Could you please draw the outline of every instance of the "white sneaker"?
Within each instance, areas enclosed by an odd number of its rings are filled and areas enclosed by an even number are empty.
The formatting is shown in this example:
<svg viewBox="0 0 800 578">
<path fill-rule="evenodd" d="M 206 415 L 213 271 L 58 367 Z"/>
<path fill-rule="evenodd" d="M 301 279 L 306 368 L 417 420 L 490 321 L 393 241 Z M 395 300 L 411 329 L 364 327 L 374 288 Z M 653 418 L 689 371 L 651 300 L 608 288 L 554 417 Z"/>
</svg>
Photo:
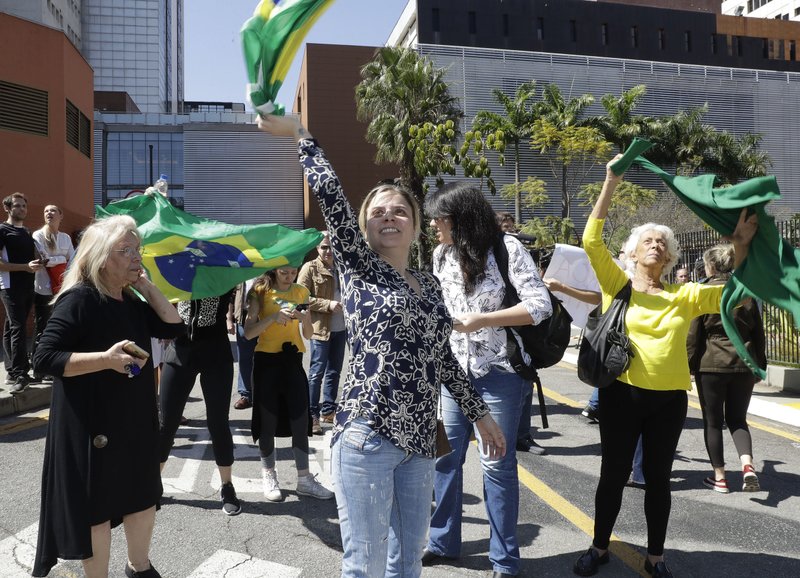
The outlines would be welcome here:
<svg viewBox="0 0 800 578">
<path fill-rule="evenodd" d="M 270 501 L 275 502 L 281 502 L 285 499 L 280 488 L 275 470 L 268 470 L 264 469 L 262 472 L 263 485 L 265 498 Z"/>
<path fill-rule="evenodd" d="M 316 480 L 316 475 L 309 475 L 303 476 L 298 476 L 297 489 L 297 494 L 324 500 L 332 499 L 334 497 L 334 493 L 326 488 Z"/>
</svg>

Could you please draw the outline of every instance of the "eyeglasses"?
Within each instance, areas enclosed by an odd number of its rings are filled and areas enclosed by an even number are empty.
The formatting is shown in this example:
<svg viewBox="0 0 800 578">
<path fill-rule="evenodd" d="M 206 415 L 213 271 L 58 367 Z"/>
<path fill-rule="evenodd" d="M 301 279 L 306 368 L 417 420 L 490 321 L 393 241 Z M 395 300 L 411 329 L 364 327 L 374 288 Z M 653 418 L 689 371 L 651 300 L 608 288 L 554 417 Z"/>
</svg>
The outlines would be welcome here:
<svg viewBox="0 0 800 578">
<path fill-rule="evenodd" d="M 118 252 L 123 254 L 126 258 L 131 259 L 137 256 L 141 257 L 144 250 L 142 246 L 135 247 L 127 246 L 126 248 L 113 250 L 114 252 Z"/>
<path fill-rule="evenodd" d="M 297 271 L 296 269 L 287 270 L 281 269 L 276 269 L 276 273 L 283 275 L 294 275 L 298 272 Z"/>
</svg>

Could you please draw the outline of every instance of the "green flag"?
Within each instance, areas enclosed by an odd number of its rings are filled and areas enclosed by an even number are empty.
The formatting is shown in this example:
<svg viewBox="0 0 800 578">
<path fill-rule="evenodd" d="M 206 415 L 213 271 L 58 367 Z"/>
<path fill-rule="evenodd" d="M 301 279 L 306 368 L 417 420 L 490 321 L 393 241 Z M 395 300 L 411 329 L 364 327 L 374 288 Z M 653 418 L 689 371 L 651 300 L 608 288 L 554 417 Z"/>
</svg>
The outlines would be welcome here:
<svg viewBox="0 0 800 578">
<path fill-rule="evenodd" d="M 248 78 L 247 96 L 254 109 L 261 113 L 283 115 L 285 111 L 283 105 L 275 104 L 275 98 L 284 80 L 299 46 L 311 27 L 334 0 L 261 0 L 257 6 L 253 16 L 245 22 L 241 30 L 241 35 Z"/>
<path fill-rule="evenodd" d="M 275 224 L 251 225 L 234 225 L 198 217 L 177 209 L 160 194 L 155 193 L 138 196 L 110 204 L 104 208 L 96 206 L 96 215 L 98 219 L 113 215 L 128 215 L 135 220 L 142 238 L 143 253 L 142 262 L 150 278 L 171 302 L 222 295 L 243 281 L 256 277 L 266 271 L 287 265 L 299 267 L 307 253 L 321 241 L 322 234 L 314 229 L 298 231 Z"/>
<path fill-rule="evenodd" d="M 742 210 L 746 208 L 758 217 L 759 228 L 750 246 L 747 258 L 735 271 L 723 290 L 721 305 L 721 319 L 726 332 L 740 356 L 760 379 L 767 377 L 750 356 L 733 321 L 733 309 L 745 297 L 755 297 L 792 313 L 796 329 L 800 330 L 800 251 L 780 236 L 773 217 L 766 213 L 765 206 L 771 201 L 781 197 L 775 176 L 756 177 L 729 187 L 713 188 L 715 176 L 711 174 L 689 177 L 670 175 L 640 155 L 652 146 L 647 140 L 636 138 L 621 158 L 610 167 L 618 176 L 634 163 L 658 175 L 677 196 L 696 214 L 722 236 L 732 235 Z"/>
</svg>

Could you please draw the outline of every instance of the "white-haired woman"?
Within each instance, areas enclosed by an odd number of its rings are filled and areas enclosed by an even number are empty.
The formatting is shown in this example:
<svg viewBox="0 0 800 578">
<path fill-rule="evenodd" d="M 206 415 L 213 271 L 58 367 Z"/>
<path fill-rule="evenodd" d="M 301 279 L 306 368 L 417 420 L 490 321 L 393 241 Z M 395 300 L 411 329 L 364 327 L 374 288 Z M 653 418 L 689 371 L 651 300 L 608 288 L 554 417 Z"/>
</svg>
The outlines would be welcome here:
<svg viewBox="0 0 800 578">
<path fill-rule="evenodd" d="M 148 559 L 157 506 L 162 493 L 158 452 L 159 424 L 153 375 L 149 361 L 127 354 L 123 348 L 131 342 L 148 351 L 151 337 L 172 338 L 184 332 L 184 326 L 174 307 L 145 275 L 141 265 L 141 240 L 133 218 L 117 215 L 91 224 L 84 233 L 54 305 L 52 316 L 42 336 L 33 361 L 35 370 L 55 377 L 44 460 L 38 543 L 32 576 L 46 576 L 59 558 L 82 560 L 86 578 L 107 578 L 109 570 L 111 528 L 123 523 L 129 552 L 124 574 L 129 578 L 160 578 Z"/>
<path fill-rule="evenodd" d="M 687 392 L 691 387 L 686 348 L 687 335 L 692 319 L 700 315 L 719 312 L 722 286 L 699 285 L 695 283 L 671 284 L 664 281 L 681 256 L 671 228 L 651 223 L 635 228 L 624 246 L 626 274 L 614 263 L 601 235 L 613 192 L 621 180 L 611 169 L 608 163 L 605 183 L 584 230 L 583 244 L 601 287 L 603 310 L 607 309 L 616 294 L 630 279 L 632 292 L 625 320 L 626 332 L 632 343 L 634 356 L 629 367 L 614 383 L 600 391 L 599 413 L 602 461 L 600 478 L 596 492 L 594 537 L 592 545 L 575 563 L 573 570 L 577 575 L 590 576 L 596 573 L 600 565 L 609 562 L 608 548 L 611 532 L 620 509 L 623 490 L 631 472 L 631 464 L 638 438 L 642 435 L 643 453 L 643 470 L 646 483 L 644 507 L 648 530 L 648 541 L 645 571 L 660 578 L 673 576 L 664 561 L 663 551 L 671 505 L 670 477 L 674 455 L 687 412 Z M 744 259 L 757 226 L 756 215 L 747 218 L 744 209 L 732 237 L 738 264 Z"/>
</svg>

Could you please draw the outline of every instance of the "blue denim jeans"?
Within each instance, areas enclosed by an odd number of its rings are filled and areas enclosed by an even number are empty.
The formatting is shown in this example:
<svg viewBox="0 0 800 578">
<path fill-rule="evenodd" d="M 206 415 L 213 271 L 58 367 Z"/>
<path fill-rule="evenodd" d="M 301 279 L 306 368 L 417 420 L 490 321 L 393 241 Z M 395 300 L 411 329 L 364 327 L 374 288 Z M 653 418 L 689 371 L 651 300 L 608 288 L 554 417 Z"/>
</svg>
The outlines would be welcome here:
<svg viewBox="0 0 800 578">
<path fill-rule="evenodd" d="M 253 358 L 258 336 L 248 340 L 244 337 L 244 327 L 237 323 L 236 330 L 236 340 L 237 344 L 239 369 L 237 390 L 240 396 L 252 400 L 252 380 Z"/>
<path fill-rule="evenodd" d="M 346 340 L 346 330 L 330 332 L 329 340 L 325 341 L 315 339 L 311 340 L 310 364 L 308 380 L 309 384 L 310 412 L 313 417 L 319 417 L 320 413 L 325 414 L 333 413 L 336 409 L 336 404 L 340 375 L 343 363 Z M 321 407 L 319 403 L 321 389 L 323 401 Z"/>
<path fill-rule="evenodd" d="M 434 463 L 433 459 L 400 449 L 371 429 L 365 419 L 359 418 L 348 424 L 333 445 L 332 464 L 332 475 L 338 510 L 343 547 L 342 578 L 418 578 L 422 572 L 421 557 L 429 522 Z"/>
<path fill-rule="evenodd" d="M 484 496 L 491 533 L 490 538 L 489 557 L 495 571 L 515 575 L 519 573 L 520 555 L 516 532 L 519 506 L 519 485 L 515 444 L 524 388 L 530 389 L 530 384 L 514 373 L 495 368 L 481 378 L 469 378 L 490 409 L 490 413 L 501 429 L 507 441 L 507 449 L 505 457 L 493 461 L 481 454 L 480 459 L 483 472 Z M 447 390 L 442 388 L 442 414 L 449 441 L 453 450 L 450 454 L 437 459 L 434 484 L 436 505 L 431 521 L 429 542 L 427 548 L 430 552 L 449 557 L 460 557 L 462 538 L 461 533 L 463 490 L 463 466 L 474 426 L 465 417 Z"/>
</svg>

